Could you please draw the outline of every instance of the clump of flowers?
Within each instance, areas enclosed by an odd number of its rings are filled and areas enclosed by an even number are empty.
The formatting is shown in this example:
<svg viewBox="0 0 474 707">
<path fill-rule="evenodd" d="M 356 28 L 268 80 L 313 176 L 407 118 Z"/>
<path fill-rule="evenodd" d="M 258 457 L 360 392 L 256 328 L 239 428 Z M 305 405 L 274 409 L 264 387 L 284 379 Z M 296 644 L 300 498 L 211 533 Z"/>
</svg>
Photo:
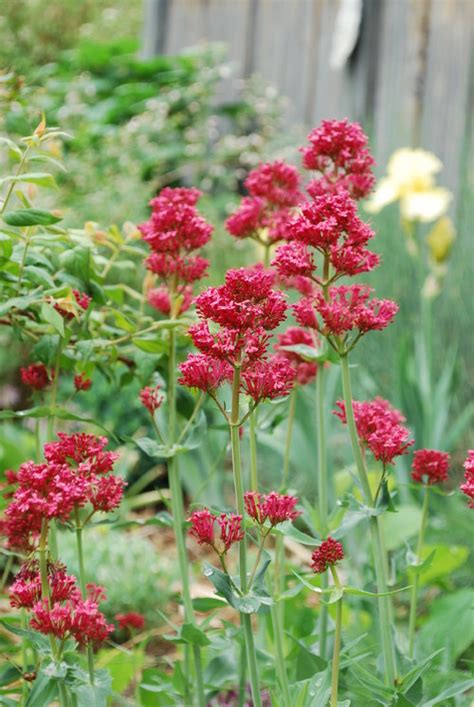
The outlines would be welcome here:
<svg viewBox="0 0 474 707">
<path fill-rule="evenodd" d="M 344 553 L 342 544 L 330 536 L 325 540 L 324 540 L 318 548 L 313 551 L 311 558 L 311 566 L 315 573 L 323 573 L 331 566 L 344 559 Z"/>
<path fill-rule="evenodd" d="M 448 473 L 450 457 L 448 453 L 442 452 L 438 450 L 430 449 L 421 449 L 415 451 L 412 464 L 412 479 L 417 482 L 432 485 L 448 480 Z"/>
<path fill-rule="evenodd" d="M 208 261 L 194 252 L 205 246 L 209 240 L 213 229 L 197 211 L 196 205 L 201 193 L 196 189 L 166 187 L 158 196 L 151 200 L 152 213 L 150 219 L 138 227 L 143 237 L 153 252 L 145 261 L 146 267 L 162 281 L 162 285 L 148 292 L 148 302 L 164 314 L 175 316 L 187 310 L 192 302 L 192 284 L 204 277 L 207 271 Z"/>
<path fill-rule="evenodd" d="M 74 376 L 74 387 L 76 391 L 86 391 L 90 389 L 92 385 L 92 380 L 86 377 L 84 373 L 79 374 Z"/>
<path fill-rule="evenodd" d="M 54 309 L 65 319 L 69 321 L 78 316 L 78 311 L 82 312 L 88 309 L 92 298 L 88 294 L 75 289 L 74 288 L 73 293 L 74 300 L 67 298 L 62 298 L 54 303 Z"/>
<path fill-rule="evenodd" d="M 35 363 L 25 367 L 20 368 L 21 379 L 23 384 L 29 386 L 35 390 L 41 390 L 48 386 L 52 381 L 47 369 L 45 365 L 41 363 Z"/>
<path fill-rule="evenodd" d="M 244 494 L 246 513 L 259 525 L 263 525 L 268 521 L 271 527 L 283 522 L 295 520 L 302 513 L 294 509 L 299 499 L 293 496 L 281 494 L 274 492 L 265 495 L 251 491 Z"/>
<path fill-rule="evenodd" d="M 469 498 L 469 507 L 474 509 L 474 450 L 468 450 L 468 456 L 463 465 L 465 470 L 464 479 L 465 477 L 465 483 L 460 486 L 461 491 Z"/>
<path fill-rule="evenodd" d="M 42 634 L 53 636 L 63 642 L 72 636 L 81 646 L 89 643 L 96 644 L 103 642 L 114 629 L 113 624 L 107 623 L 106 618 L 99 608 L 99 602 L 106 598 L 103 588 L 90 584 L 87 587 L 87 598 L 82 598 L 79 590 L 64 602 L 53 602 L 47 598 L 43 598 L 32 607 L 32 613 L 30 621 L 30 627 Z"/>
<path fill-rule="evenodd" d="M 319 175 L 306 187 L 312 197 L 324 194 L 334 193 L 342 189 L 348 192 L 353 198 L 358 199 L 365 197 L 370 193 L 375 181 L 372 171 L 372 167 L 375 163 L 369 151 L 367 137 L 358 123 L 351 123 L 346 119 L 343 120 L 324 120 L 319 127 L 313 130 L 308 136 L 309 145 L 300 149 L 303 155 L 303 166 L 309 170 L 316 171 Z"/>
<path fill-rule="evenodd" d="M 147 386 L 140 391 L 140 400 L 142 404 L 148 411 L 152 415 L 160 408 L 164 401 L 164 397 L 161 392 L 161 385 L 157 385 L 154 387 Z"/>
<path fill-rule="evenodd" d="M 201 322 L 191 327 L 189 332 L 194 343 L 201 353 L 197 355 L 191 354 L 181 366 L 181 383 L 190 387 L 197 387 L 214 395 L 217 389 L 231 378 L 234 370 L 238 368 L 242 372 L 241 389 L 257 403 L 266 398 L 271 399 L 288 393 L 294 381 L 294 369 L 285 361 L 267 356 L 270 339 L 269 331 L 274 329 L 284 320 L 287 307 L 284 295 L 273 288 L 274 274 L 259 267 L 228 270 L 224 286 L 209 288 L 196 298 L 196 306 Z"/>
<path fill-rule="evenodd" d="M 145 622 L 145 618 L 142 614 L 135 612 L 129 612 L 125 613 L 120 613 L 116 614 L 114 618 L 117 622 L 119 630 L 140 630 L 144 628 Z"/>
<path fill-rule="evenodd" d="M 382 398 L 377 397 L 372 401 L 353 401 L 354 414 L 358 436 L 361 444 L 370 450 L 376 459 L 384 464 L 393 464 L 396 457 L 408 453 L 410 447 L 414 442 L 409 440 L 410 432 L 402 423 L 406 420 L 402 414 Z M 344 401 L 337 401 L 338 410 L 333 412 L 343 423 L 347 424 L 346 410 Z"/>
<path fill-rule="evenodd" d="M 1 527 L 2 534 L 6 536 L 8 546 L 15 549 L 27 550 L 35 546 L 44 523 L 54 518 L 66 523 L 74 510 L 90 505 L 90 516 L 96 512 L 109 512 L 117 508 L 121 501 L 125 484 L 123 480 L 110 473 L 118 455 L 104 449 L 108 442 L 107 438 L 84 434 L 70 434 L 58 433 L 58 441 L 46 444 L 44 448 L 45 462 L 38 464 L 30 460 L 21 465 L 16 478 L 17 487 L 10 503 L 5 512 L 5 517 Z"/>
<path fill-rule="evenodd" d="M 15 608 L 32 609 L 42 598 L 42 587 L 39 564 L 38 560 L 32 559 L 24 562 L 9 589 L 10 605 Z M 48 562 L 47 567 L 48 588 L 50 600 L 53 604 L 62 602 L 76 597 L 78 593 L 76 578 L 67 574 L 65 565 L 58 562 Z"/>
<path fill-rule="evenodd" d="M 220 556 L 224 555 L 229 551 L 233 544 L 240 542 L 244 536 L 244 532 L 241 526 L 242 522 L 242 515 L 228 514 L 223 513 L 217 516 L 211 513 L 208 509 L 200 510 L 192 513 L 188 520 L 191 526 L 188 533 L 197 540 L 198 544 L 207 544 Z M 218 527 L 216 534 L 216 523 Z"/>
<path fill-rule="evenodd" d="M 230 234 L 237 238 L 252 238 L 265 246 L 285 239 L 287 222 L 291 216 L 293 208 L 297 206 L 302 199 L 300 188 L 300 178 L 296 168 L 281 161 L 270 163 L 265 163 L 250 172 L 245 182 L 245 186 L 250 195 L 243 198 L 240 207 L 226 220 L 226 226 Z"/>
</svg>

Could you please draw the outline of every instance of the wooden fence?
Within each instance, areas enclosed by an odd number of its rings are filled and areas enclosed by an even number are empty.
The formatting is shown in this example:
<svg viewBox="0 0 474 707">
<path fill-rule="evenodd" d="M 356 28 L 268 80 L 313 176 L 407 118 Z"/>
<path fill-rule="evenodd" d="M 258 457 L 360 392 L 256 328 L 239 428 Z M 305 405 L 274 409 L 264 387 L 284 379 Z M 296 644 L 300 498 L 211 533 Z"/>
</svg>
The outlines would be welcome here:
<svg viewBox="0 0 474 707">
<path fill-rule="evenodd" d="M 473 141 L 470 130 L 472 47 L 474 0 L 145 0 L 144 53 L 174 53 L 203 42 L 223 42 L 228 45 L 229 57 L 241 77 L 258 73 L 289 99 L 288 120 L 290 124 L 316 125 L 321 119 L 347 117 L 361 122 L 370 132 L 379 164 L 384 165 L 393 149 L 405 145 L 418 145 L 434 151 L 444 162 L 443 183 L 457 193 L 461 176 L 468 162 L 466 154 Z"/>
</svg>

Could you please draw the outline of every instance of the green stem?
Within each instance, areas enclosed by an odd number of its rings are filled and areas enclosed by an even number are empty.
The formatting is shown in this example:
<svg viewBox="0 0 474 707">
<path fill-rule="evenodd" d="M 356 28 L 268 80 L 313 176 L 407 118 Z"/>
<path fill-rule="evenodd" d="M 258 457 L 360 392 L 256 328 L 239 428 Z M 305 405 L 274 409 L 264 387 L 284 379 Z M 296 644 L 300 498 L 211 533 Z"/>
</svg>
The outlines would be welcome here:
<svg viewBox="0 0 474 707">
<path fill-rule="evenodd" d="M 23 634 L 21 643 L 22 661 L 22 672 L 26 674 L 28 667 L 27 643 L 25 634 L 24 636 Z M 26 705 L 28 697 L 29 690 L 27 681 L 23 678 L 22 685 L 22 697 L 21 704 Z M 26 608 L 22 607 L 21 612 L 21 626 L 23 630 L 27 630 L 28 626 L 28 621 L 25 609 Z"/>
<path fill-rule="evenodd" d="M 270 244 L 264 244 L 263 265 L 266 270 L 270 267 L 270 251 L 271 247 Z"/>
<path fill-rule="evenodd" d="M 202 406 L 205 398 L 205 394 L 201 393 L 196 403 L 192 413 L 187 422 L 184 428 L 178 438 L 177 443 L 178 444 L 185 439 L 186 436 Z"/>
<path fill-rule="evenodd" d="M 59 336 L 56 353 L 56 357 L 53 377 L 51 390 L 50 405 L 50 410 L 54 410 L 56 404 L 58 385 L 60 362 L 63 344 L 63 339 Z M 56 522 L 53 518 L 50 523 L 49 536 L 50 551 L 52 559 L 57 561 L 59 556 L 57 538 L 57 531 Z M 55 421 L 54 414 L 49 414 L 47 422 L 47 437 L 50 442 L 53 438 L 54 434 L 54 427 Z"/>
<path fill-rule="evenodd" d="M 282 487 L 283 492 L 286 491 L 288 484 L 289 470 L 290 466 L 291 446 L 295 415 L 296 405 L 296 387 L 294 387 L 291 392 L 289 398 L 289 403 L 287 423 L 286 437 L 283 462 Z"/>
<path fill-rule="evenodd" d="M 283 639 L 284 633 L 279 610 L 279 604 L 274 604 L 271 608 L 271 613 L 273 625 L 275 645 L 276 668 L 281 691 L 282 691 L 283 701 L 282 703 L 284 707 L 290 707 L 291 701 L 288 679 L 285 663 L 285 659 Z"/>
<path fill-rule="evenodd" d="M 350 375 L 349 362 L 347 354 L 341 354 L 340 359 L 344 399 L 347 424 L 348 428 L 364 501 L 367 506 L 373 507 L 373 498 L 366 469 L 359 442 L 354 414 Z M 381 638 L 385 669 L 385 680 L 388 685 L 393 685 L 396 675 L 396 663 L 393 638 L 390 622 L 390 608 L 389 597 L 383 595 L 378 600 Z M 377 588 L 378 593 L 383 594 L 387 592 L 387 584 L 385 554 L 382 536 L 380 530 L 379 516 L 370 516 L 369 521 L 374 559 Z"/>
<path fill-rule="evenodd" d="M 340 654 L 341 634 L 342 612 L 342 596 L 336 603 L 336 610 L 335 631 L 333 651 L 331 689 L 331 699 L 330 703 L 331 707 L 337 707 L 338 703 L 338 692 L 339 672 Z M 337 571 L 334 565 L 329 566 L 337 589 L 341 587 Z"/>
<path fill-rule="evenodd" d="M 414 577 L 411 594 L 409 621 L 409 657 L 413 659 L 414 650 L 417 607 L 418 591 L 419 587 L 420 573 L 417 571 Z M 417 563 L 421 563 L 421 556 L 423 547 L 425 530 L 427 521 L 429 505 L 429 486 L 425 484 L 424 496 L 421 521 L 416 553 L 417 557 Z"/>
<path fill-rule="evenodd" d="M 32 233 L 32 229 L 28 228 L 26 231 L 25 245 L 24 246 L 22 257 L 19 268 L 18 280 L 17 285 L 17 295 L 20 295 L 22 282 L 27 253 L 30 245 Z"/>
<path fill-rule="evenodd" d="M 258 492 L 258 480 L 257 457 L 257 442 L 256 438 L 257 420 L 257 411 L 256 409 L 249 415 L 249 436 L 250 458 L 250 489 L 255 492 Z"/>
<path fill-rule="evenodd" d="M 231 423 L 230 427 L 231 437 L 232 460 L 237 513 L 243 517 L 245 514 L 240 442 L 238 422 L 239 418 L 240 386 L 240 367 L 235 367 L 233 376 L 232 391 Z M 254 707 L 262 707 L 254 640 L 250 614 L 240 614 L 244 631 L 246 649 Z M 239 569 L 241 590 L 244 595 L 247 591 L 247 575 L 246 538 L 244 537 L 239 544 Z"/>
<path fill-rule="evenodd" d="M 17 180 L 11 180 L 10 184 L 1 208 L 0 211 L 0 215 L 4 213 L 14 189 Z M 16 172 L 15 177 L 18 177 L 21 173 L 26 163 L 28 155 L 32 146 L 28 146 L 23 154 Z"/>
<path fill-rule="evenodd" d="M 10 574 L 13 563 L 13 555 L 9 555 L 7 559 L 0 583 L 0 594 L 2 594 L 5 588 L 8 578 Z"/>
<path fill-rule="evenodd" d="M 76 506 L 74 510 L 76 541 L 79 570 L 79 584 L 83 598 L 86 599 L 87 595 L 86 584 L 86 575 L 85 571 L 83 547 L 82 537 L 83 527 L 80 521 L 79 509 Z M 89 677 L 92 686 L 94 683 L 94 660 L 93 647 L 91 642 L 87 642 L 87 652 Z"/>
<path fill-rule="evenodd" d="M 316 413 L 317 435 L 318 470 L 318 502 L 320 529 L 322 537 L 326 537 L 328 532 L 328 485 L 327 462 L 326 439 L 324 399 L 325 391 L 325 370 L 322 364 L 318 369 L 316 380 Z M 327 648 L 328 616 L 328 608 L 326 604 L 321 604 L 320 609 L 319 634 L 319 655 L 326 660 Z M 328 587 L 328 578 L 325 572 L 321 577 L 321 585 L 324 590 Z"/>
<path fill-rule="evenodd" d="M 186 622 L 196 625 L 189 585 L 188 562 L 184 533 L 184 501 L 179 469 L 176 457 L 170 457 L 168 464 L 168 473 L 171 497 L 173 524 L 178 556 L 178 561 L 182 583 L 183 604 Z M 168 402 L 169 417 L 168 422 L 168 445 L 173 446 L 176 432 L 176 350 L 175 329 L 169 329 Z M 201 707 L 205 707 L 206 702 L 205 698 L 202 668 L 201 652 L 199 646 L 193 645 L 193 652 L 197 691 L 198 703 Z"/>
</svg>

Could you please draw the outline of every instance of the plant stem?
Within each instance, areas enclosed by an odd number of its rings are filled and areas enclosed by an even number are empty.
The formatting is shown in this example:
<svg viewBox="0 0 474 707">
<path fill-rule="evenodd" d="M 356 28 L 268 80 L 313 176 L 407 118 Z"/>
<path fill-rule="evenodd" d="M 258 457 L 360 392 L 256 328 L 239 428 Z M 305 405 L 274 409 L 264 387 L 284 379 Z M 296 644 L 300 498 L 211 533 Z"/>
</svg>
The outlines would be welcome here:
<svg viewBox="0 0 474 707">
<path fill-rule="evenodd" d="M 411 595 L 409 621 L 409 657 L 412 658 L 414 653 L 415 633 L 417 609 L 417 602 L 420 576 L 420 572 L 416 572 L 414 577 Z M 416 552 L 418 564 L 421 560 L 421 555 L 423 547 L 425 530 L 427 521 L 429 504 L 429 486 L 425 485 L 421 522 Z"/>
<path fill-rule="evenodd" d="M 257 411 L 256 409 L 249 415 L 249 436 L 250 458 L 250 490 L 258 493 L 258 480 L 257 457 L 257 443 L 256 439 L 257 419 Z"/>
<path fill-rule="evenodd" d="M 373 507 L 373 498 L 365 465 L 359 443 L 353 408 L 349 363 L 348 354 L 340 354 L 340 360 L 346 417 L 352 448 L 361 485 L 364 502 L 368 507 Z M 383 595 L 378 600 L 381 638 L 385 669 L 385 679 L 387 684 L 393 686 L 396 675 L 396 663 L 393 638 L 390 623 L 390 608 L 389 597 Z M 379 516 L 370 516 L 369 521 L 374 559 L 377 588 L 378 593 L 387 593 L 387 585 L 385 552 L 379 524 Z"/>
<path fill-rule="evenodd" d="M 79 510 L 76 505 L 74 510 L 74 514 L 78 562 L 79 568 L 79 584 L 83 598 L 85 600 L 87 596 L 86 585 L 86 580 L 82 536 L 83 528 L 80 519 Z M 90 641 L 87 644 L 87 652 L 89 677 L 92 686 L 94 683 L 94 660 L 93 647 Z"/>
<path fill-rule="evenodd" d="M 338 688 L 339 670 L 340 654 L 341 634 L 342 612 L 342 596 L 336 603 L 336 611 L 335 632 L 333 652 L 332 667 L 331 694 L 331 707 L 337 707 L 338 703 Z M 341 587 L 337 571 L 334 565 L 330 565 L 330 569 L 337 589 Z"/>
<path fill-rule="evenodd" d="M 245 515 L 240 442 L 238 422 L 239 418 L 240 386 L 240 367 L 235 367 L 233 376 L 232 389 L 231 426 L 230 425 L 233 471 L 237 513 L 243 517 Z M 247 658 L 250 676 L 253 703 L 255 707 L 262 707 L 257 664 L 251 619 L 249 614 L 240 614 L 244 630 Z M 247 575 L 246 540 L 245 535 L 239 544 L 239 569 L 241 590 L 244 595 L 247 591 Z"/>
<path fill-rule="evenodd" d="M 291 703 L 287 672 L 286 669 L 283 642 L 283 627 L 281 623 L 279 608 L 279 604 L 271 606 L 271 613 L 274 632 L 275 648 L 276 668 L 282 694 L 284 707 L 290 707 Z"/>
<path fill-rule="evenodd" d="M 22 672 L 24 675 L 27 671 L 28 664 L 27 647 L 26 636 L 23 634 L 21 643 L 22 661 Z M 21 705 L 26 705 L 28 697 L 29 690 L 27 682 L 24 678 L 22 684 L 22 694 Z M 24 631 L 28 628 L 28 621 L 26 612 L 24 606 L 21 609 L 21 626 Z"/>
<path fill-rule="evenodd" d="M 202 406 L 205 398 L 205 394 L 201 393 L 196 403 L 192 413 L 187 422 L 179 437 L 178 436 L 177 444 L 184 440 L 186 436 Z"/>
<path fill-rule="evenodd" d="M 294 424 L 296 405 L 296 387 L 294 387 L 291 392 L 289 398 L 287 425 L 285 446 L 283 462 L 282 487 L 283 492 L 287 490 L 290 464 L 291 448 L 291 444 Z"/>
<path fill-rule="evenodd" d="M 324 401 L 325 389 L 325 370 L 322 364 L 318 369 L 316 380 L 316 414 L 317 436 L 318 471 L 318 503 L 320 530 L 323 538 L 327 537 L 328 529 L 328 484 L 326 438 Z M 319 655 L 326 660 L 327 648 L 328 610 L 327 604 L 321 604 L 320 609 L 319 634 Z M 321 585 L 324 590 L 328 587 L 328 580 L 327 573 L 323 573 L 321 577 Z"/>
<path fill-rule="evenodd" d="M 190 592 L 187 555 L 184 534 L 184 501 L 179 469 L 175 456 L 168 459 L 168 473 L 171 498 L 173 525 L 178 556 L 178 561 L 182 583 L 183 604 L 186 622 L 196 625 Z M 169 333 L 168 401 L 169 418 L 168 423 L 168 445 L 173 446 L 176 432 L 176 351 L 175 330 L 170 328 Z M 193 645 L 193 652 L 197 691 L 198 703 L 201 707 L 205 707 L 206 702 L 205 698 L 202 668 L 201 652 L 199 646 Z"/>
</svg>

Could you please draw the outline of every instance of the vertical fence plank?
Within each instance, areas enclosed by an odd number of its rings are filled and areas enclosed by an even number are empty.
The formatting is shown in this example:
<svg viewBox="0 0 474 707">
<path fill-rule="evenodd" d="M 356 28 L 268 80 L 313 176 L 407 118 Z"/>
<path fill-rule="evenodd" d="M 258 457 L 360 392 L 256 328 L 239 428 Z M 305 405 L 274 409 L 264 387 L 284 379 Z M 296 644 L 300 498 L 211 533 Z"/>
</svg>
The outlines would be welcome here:
<svg viewBox="0 0 474 707">
<path fill-rule="evenodd" d="M 470 119 L 468 102 L 474 6 L 471 0 L 434 0 L 431 5 L 426 79 L 424 90 L 420 137 L 422 146 L 435 152 L 445 164 L 440 180 L 455 193 L 458 189 L 461 170 L 462 153 L 466 146 L 466 119 Z"/>
</svg>

